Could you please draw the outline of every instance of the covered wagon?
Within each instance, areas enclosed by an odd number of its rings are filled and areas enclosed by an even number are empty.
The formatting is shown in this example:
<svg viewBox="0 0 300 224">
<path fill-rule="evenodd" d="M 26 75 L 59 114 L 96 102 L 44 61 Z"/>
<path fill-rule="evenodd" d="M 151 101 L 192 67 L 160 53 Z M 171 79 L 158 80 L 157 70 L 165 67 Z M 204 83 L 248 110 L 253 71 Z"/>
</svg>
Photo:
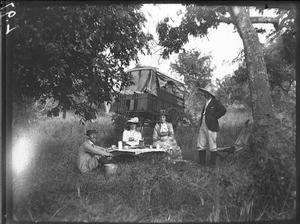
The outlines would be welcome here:
<svg viewBox="0 0 300 224">
<path fill-rule="evenodd" d="M 115 109 L 116 113 L 129 117 L 138 116 L 143 123 L 155 124 L 158 120 L 158 115 L 161 110 L 164 110 L 169 113 L 168 122 L 171 122 L 175 127 L 182 121 L 183 117 L 185 100 L 185 96 L 187 92 L 186 84 L 162 73 L 155 68 L 151 67 L 139 67 L 127 71 L 126 73 L 132 77 L 133 84 L 122 89 L 115 103 Z"/>
</svg>

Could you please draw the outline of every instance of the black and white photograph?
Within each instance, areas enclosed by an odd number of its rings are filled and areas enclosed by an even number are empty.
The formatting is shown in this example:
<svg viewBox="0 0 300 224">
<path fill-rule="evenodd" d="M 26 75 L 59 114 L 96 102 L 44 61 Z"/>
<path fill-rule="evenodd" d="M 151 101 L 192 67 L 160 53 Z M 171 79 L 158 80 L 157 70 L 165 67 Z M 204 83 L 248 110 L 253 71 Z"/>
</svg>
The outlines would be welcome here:
<svg viewBox="0 0 300 224">
<path fill-rule="evenodd" d="M 260 1 L 249 3 L 220 1 L 200 2 L 76 1 L 5 1 L 1 6 L 1 175 L 1 218 L 4 223 L 68 222 L 72 223 L 127 222 L 160 223 L 213 223 L 271 221 L 297 223 L 297 208 L 296 141 L 296 57 L 298 44 L 296 38 L 298 15 L 296 2 L 268 2 Z"/>
</svg>

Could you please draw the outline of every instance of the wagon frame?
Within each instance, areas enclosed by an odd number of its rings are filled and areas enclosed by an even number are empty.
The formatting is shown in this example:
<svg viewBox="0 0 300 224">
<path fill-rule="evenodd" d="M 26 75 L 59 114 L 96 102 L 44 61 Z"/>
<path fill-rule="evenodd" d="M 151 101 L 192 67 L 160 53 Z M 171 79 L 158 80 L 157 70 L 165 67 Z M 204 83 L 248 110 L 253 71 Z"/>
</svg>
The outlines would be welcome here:
<svg viewBox="0 0 300 224">
<path fill-rule="evenodd" d="M 127 75 L 132 76 L 133 85 L 126 87 L 120 91 L 119 97 L 117 97 L 115 104 L 115 113 L 129 117 L 138 116 L 142 124 L 148 124 L 152 125 L 158 122 L 158 115 L 161 110 L 168 112 L 167 121 L 173 124 L 174 127 L 178 126 L 182 121 L 184 112 L 185 96 L 187 92 L 186 84 L 164 74 L 153 67 L 144 66 L 126 71 Z"/>
</svg>

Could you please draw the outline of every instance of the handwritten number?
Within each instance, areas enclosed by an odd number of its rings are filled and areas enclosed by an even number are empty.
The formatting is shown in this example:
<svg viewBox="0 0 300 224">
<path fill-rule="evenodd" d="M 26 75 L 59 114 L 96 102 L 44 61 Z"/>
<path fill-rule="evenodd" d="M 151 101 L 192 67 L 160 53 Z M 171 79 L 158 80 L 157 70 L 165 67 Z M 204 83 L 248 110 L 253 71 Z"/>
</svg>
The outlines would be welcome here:
<svg viewBox="0 0 300 224">
<path fill-rule="evenodd" d="M 15 16 L 16 12 L 15 11 L 11 11 L 6 13 L 0 16 L 2 17 L 8 15 L 9 18 L 13 18 L 11 17 Z"/>
<path fill-rule="evenodd" d="M 9 3 L 11 4 L 8 4 L 5 6 L 1 8 L 1 10 L 11 5 L 13 7 L 15 7 L 14 3 Z"/>
<path fill-rule="evenodd" d="M 6 34 L 7 34 L 13 30 L 17 28 L 15 27 L 11 29 L 10 30 L 10 26 L 11 25 L 7 24 L 7 29 Z"/>
<path fill-rule="evenodd" d="M 14 11 L 10 11 L 8 12 L 3 15 L 1 15 L 1 18 L 4 16 L 8 16 L 8 18 L 11 18 L 15 16 L 16 14 L 16 12 Z M 8 34 L 13 30 L 17 28 L 15 27 L 11 29 L 10 30 L 10 26 L 11 25 L 7 24 L 6 34 Z M 1 11 L 5 8 L 9 6 L 15 7 L 14 3 L 9 3 L 11 4 L 8 4 L 0 9 L 0 15 L 1 13 Z"/>
<path fill-rule="evenodd" d="M 16 12 L 15 11 L 11 11 L 7 13 L 9 18 L 13 17 L 14 15 L 15 17 Z"/>
</svg>

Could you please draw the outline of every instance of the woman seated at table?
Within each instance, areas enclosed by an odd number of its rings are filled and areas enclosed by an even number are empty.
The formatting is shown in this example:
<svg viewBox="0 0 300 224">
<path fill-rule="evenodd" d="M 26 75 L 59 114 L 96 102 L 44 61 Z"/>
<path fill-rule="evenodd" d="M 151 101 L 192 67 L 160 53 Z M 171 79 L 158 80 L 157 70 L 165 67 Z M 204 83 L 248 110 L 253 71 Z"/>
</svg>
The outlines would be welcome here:
<svg viewBox="0 0 300 224">
<path fill-rule="evenodd" d="M 176 141 L 174 137 L 174 133 L 173 126 L 171 123 L 166 122 L 166 116 L 169 114 L 162 110 L 159 115 L 160 117 L 160 123 L 157 123 L 154 128 L 153 137 L 153 146 L 156 148 L 158 144 L 160 148 L 165 149 L 166 149 L 170 156 L 174 161 L 182 160 L 182 155 L 180 147 L 178 146 Z"/>
<path fill-rule="evenodd" d="M 132 147 L 137 146 L 139 145 L 139 141 L 142 140 L 142 136 L 141 133 L 136 130 L 137 125 L 139 121 L 138 117 L 135 117 L 127 121 L 128 125 L 129 123 L 129 130 L 124 130 L 123 135 L 123 136 L 122 140 L 124 144 Z"/>
</svg>

